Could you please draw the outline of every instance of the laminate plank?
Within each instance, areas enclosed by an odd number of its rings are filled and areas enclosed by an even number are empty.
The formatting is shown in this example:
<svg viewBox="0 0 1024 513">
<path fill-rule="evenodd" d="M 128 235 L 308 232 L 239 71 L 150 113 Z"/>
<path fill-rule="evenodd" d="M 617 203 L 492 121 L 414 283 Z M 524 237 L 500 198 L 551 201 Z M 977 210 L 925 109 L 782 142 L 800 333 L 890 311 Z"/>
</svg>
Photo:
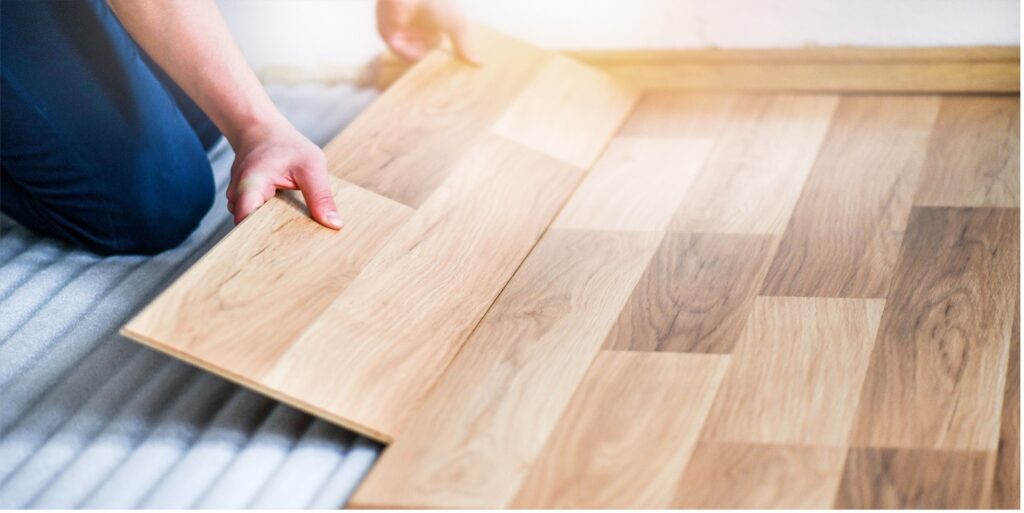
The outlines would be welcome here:
<svg viewBox="0 0 1024 513">
<path fill-rule="evenodd" d="M 431 53 L 371 105 L 324 149 L 334 174 L 355 184 L 415 208 L 419 206 L 444 179 L 454 163 L 475 140 L 486 133 L 548 61 L 550 54 L 497 32 L 474 28 L 472 36 L 485 65 L 471 66 L 440 52 Z"/>
<path fill-rule="evenodd" d="M 710 139 L 616 137 L 609 143 L 608 147 L 553 223 L 552 228 L 630 231 L 664 231 L 691 181 L 703 163 L 711 147 Z"/>
<path fill-rule="evenodd" d="M 925 165 L 926 171 L 914 201 L 915 205 L 928 206 L 961 206 L 1020 207 L 1020 99 L 1015 95 L 1002 97 L 944 97 Z"/>
<path fill-rule="evenodd" d="M 939 108 L 938 97 L 872 96 L 846 96 L 841 99 L 824 142 L 809 176 L 768 274 L 761 294 L 775 296 L 849 297 L 886 298 L 931 131 Z"/>
<path fill-rule="evenodd" d="M 480 318 L 533 246 L 581 178 L 582 171 L 493 135 L 484 145 L 483 139 L 466 154 L 443 184 L 368 263 L 353 282 L 291 346 L 262 379 L 269 387 L 333 413 L 334 420 L 389 441 L 399 430 L 457 352 Z"/>
<path fill-rule="evenodd" d="M 840 483 L 847 450 L 841 447 L 764 445 L 743 443 L 724 443 L 701 441 L 697 445 L 679 482 L 672 507 L 686 509 L 820 509 L 831 507 Z"/>
<path fill-rule="evenodd" d="M 688 232 L 782 234 L 825 134 L 837 102 L 836 96 L 751 95 L 738 98 L 707 162 L 692 184 L 670 226 L 671 230 Z"/>
<path fill-rule="evenodd" d="M 313 221 L 294 194 L 280 193 L 229 234 L 124 327 L 124 334 L 211 370 L 247 381 L 261 376 L 284 354 L 301 331 L 327 308 L 333 299 L 353 281 L 359 271 L 413 213 L 410 208 L 346 182 L 331 177 L 336 204 L 345 206 L 346 226 L 339 232 L 324 229 Z"/>
<path fill-rule="evenodd" d="M 932 450 L 869 448 L 852 448 L 848 455 L 835 506 L 841 509 L 875 509 L 986 508 L 990 482 L 990 453 L 974 451 L 936 451 Z"/>
<path fill-rule="evenodd" d="M 730 353 L 740 336 L 752 303 L 774 253 L 778 238 L 765 235 L 706 234 L 668 233 L 620 315 L 604 344 L 606 349 L 647 351 L 707 353 Z"/>
<path fill-rule="evenodd" d="M 617 133 L 617 137 L 678 138 L 714 138 L 718 136 L 728 119 L 728 114 L 738 99 L 736 95 L 689 93 L 666 91 L 644 91 L 631 114 Z"/>
<path fill-rule="evenodd" d="M 493 127 L 493 132 L 548 155 L 584 169 L 590 168 L 640 97 L 637 92 L 605 74 L 559 55 L 548 57 L 539 71 L 502 114 Z"/>
<path fill-rule="evenodd" d="M 991 507 L 1002 509 L 1020 509 L 1020 309 L 1020 301 L 1018 297 L 1011 338 L 1010 353 L 1007 366 L 1007 375 L 1002 407 L 1000 435 L 996 461 Z"/>
<path fill-rule="evenodd" d="M 327 150 L 331 175 L 346 178 L 338 202 L 349 225 L 340 232 L 318 230 L 276 200 L 256 212 L 207 257 L 182 277 L 173 294 L 162 296 L 124 330 L 127 335 L 324 418 L 383 441 L 389 441 L 416 408 L 578 184 L 585 170 L 564 160 L 593 161 L 628 113 L 639 94 L 584 66 L 496 34 L 482 33 L 479 40 L 488 63 L 480 68 L 464 65 L 437 51 L 425 59 L 330 144 Z M 543 139 L 533 140 L 529 124 L 550 118 L 560 133 L 540 128 Z M 571 99 L 553 105 L 546 95 Z"/>
<path fill-rule="evenodd" d="M 1019 215 L 1017 209 L 915 208 L 911 215 L 863 389 L 852 438 L 853 445 L 863 446 L 977 450 L 994 451 L 998 445 L 1001 398 L 1005 383 L 1015 299 L 1019 291 Z"/>
<path fill-rule="evenodd" d="M 586 372 L 610 326 L 657 247 L 661 234 L 633 232 L 627 233 L 567 230 L 549 230 L 507 285 L 424 404 L 378 462 L 357 491 L 350 507 L 432 507 L 495 508 L 508 506 Z"/>
<path fill-rule="evenodd" d="M 699 434 L 701 426 L 731 358 L 723 355 L 665 354 L 642 352 L 602 351 L 596 358 L 512 504 L 516 508 L 665 508 L 671 503 L 677 483 Z"/>
<path fill-rule="evenodd" d="M 885 300 L 815 298 L 759 297 L 755 302 L 739 342 L 733 354 L 733 361 L 709 414 L 702 437 L 706 440 L 787 444 L 845 445 L 856 413 L 857 401 L 867 368 Z"/>
</svg>

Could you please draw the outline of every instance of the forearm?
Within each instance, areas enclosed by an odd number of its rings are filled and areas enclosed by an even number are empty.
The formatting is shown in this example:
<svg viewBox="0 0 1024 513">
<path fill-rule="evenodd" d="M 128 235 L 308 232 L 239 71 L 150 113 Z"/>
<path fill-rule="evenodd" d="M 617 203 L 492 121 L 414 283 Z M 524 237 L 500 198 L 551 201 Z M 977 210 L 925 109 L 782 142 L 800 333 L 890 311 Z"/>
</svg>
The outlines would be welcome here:
<svg viewBox="0 0 1024 513">
<path fill-rule="evenodd" d="M 274 106 L 233 40 L 213 0 L 107 0 L 113 11 L 134 39 L 202 109 L 236 148 L 248 132 L 285 121 Z"/>
</svg>

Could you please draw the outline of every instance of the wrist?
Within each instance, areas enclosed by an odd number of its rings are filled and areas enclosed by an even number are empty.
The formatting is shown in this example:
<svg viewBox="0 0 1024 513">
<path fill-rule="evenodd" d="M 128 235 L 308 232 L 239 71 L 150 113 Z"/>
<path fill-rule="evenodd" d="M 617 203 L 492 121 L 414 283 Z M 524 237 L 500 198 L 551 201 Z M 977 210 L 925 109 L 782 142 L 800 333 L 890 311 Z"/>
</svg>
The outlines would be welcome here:
<svg viewBox="0 0 1024 513">
<path fill-rule="evenodd" d="M 237 152 L 244 148 L 254 146 L 284 131 L 293 130 L 291 124 L 276 109 L 263 115 L 247 117 L 235 123 L 229 131 L 224 134 L 233 149 Z"/>
</svg>

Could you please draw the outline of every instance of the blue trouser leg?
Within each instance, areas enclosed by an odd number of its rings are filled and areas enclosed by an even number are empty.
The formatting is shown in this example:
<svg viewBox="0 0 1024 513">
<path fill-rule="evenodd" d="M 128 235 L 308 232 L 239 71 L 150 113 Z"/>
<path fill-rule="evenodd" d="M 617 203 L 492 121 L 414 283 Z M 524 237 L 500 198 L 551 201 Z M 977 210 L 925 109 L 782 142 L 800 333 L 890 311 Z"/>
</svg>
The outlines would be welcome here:
<svg viewBox="0 0 1024 513">
<path fill-rule="evenodd" d="M 37 232 L 71 241 L 101 253 L 154 253 L 179 245 L 194 229 L 213 203 L 214 185 L 206 150 L 220 135 L 203 113 L 143 54 L 102 0 L 2 0 L 0 7 L 0 163 L 0 206 L 4 213 Z"/>
</svg>

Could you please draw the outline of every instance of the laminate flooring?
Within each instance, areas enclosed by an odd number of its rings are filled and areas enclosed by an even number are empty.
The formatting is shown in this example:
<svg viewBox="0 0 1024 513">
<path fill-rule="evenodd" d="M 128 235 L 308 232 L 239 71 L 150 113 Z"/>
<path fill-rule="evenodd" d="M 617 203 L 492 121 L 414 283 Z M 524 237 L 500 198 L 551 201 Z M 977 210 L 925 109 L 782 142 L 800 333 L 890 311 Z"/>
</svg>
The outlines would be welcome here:
<svg viewBox="0 0 1024 513">
<path fill-rule="evenodd" d="M 1019 99 L 1012 97 L 844 95 L 731 95 L 647 92 L 550 227 L 496 300 L 417 414 L 385 453 L 356 493 L 352 505 L 381 507 L 572 507 L 804 508 L 1017 507 L 1019 503 L 1019 212 Z"/>
<path fill-rule="evenodd" d="M 523 508 L 566 507 L 738 508 L 1015 507 L 1019 505 L 1019 99 L 1007 96 L 732 94 L 635 91 L 596 71 L 495 34 L 482 34 L 487 64 L 475 69 L 437 53 L 412 69 L 326 149 L 347 227 L 338 234 L 315 227 L 294 195 L 282 194 L 247 220 L 126 327 L 126 334 L 306 410 L 391 443 L 351 501 L 360 507 Z"/>
<path fill-rule="evenodd" d="M 280 194 L 246 220 L 126 326 L 124 334 L 380 441 L 390 441 L 415 411 L 497 295 L 528 254 L 632 108 L 639 94 L 598 71 L 500 35 L 482 30 L 476 34 L 487 65 L 471 66 L 436 51 L 415 67 L 326 147 L 335 198 L 346 224 L 340 232 L 325 230 L 311 221 L 296 194 Z"/>
</svg>

